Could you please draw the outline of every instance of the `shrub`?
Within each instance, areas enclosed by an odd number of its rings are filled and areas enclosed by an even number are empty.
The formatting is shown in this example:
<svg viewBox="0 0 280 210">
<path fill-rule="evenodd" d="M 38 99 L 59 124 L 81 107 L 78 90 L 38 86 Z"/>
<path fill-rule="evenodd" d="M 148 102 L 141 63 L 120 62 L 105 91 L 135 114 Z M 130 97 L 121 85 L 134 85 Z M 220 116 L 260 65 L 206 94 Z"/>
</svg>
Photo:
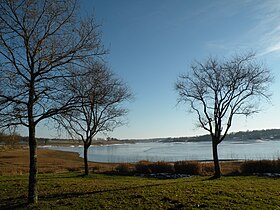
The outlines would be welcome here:
<svg viewBox="0 0 280 210">
<path fill-rule="evenodd" d="M 136 173 L 148 174 L 152 172 L 149 166 L 151 163 L 152 162 L 146 161 L 138 161 L 140 162 L 136 163 L 135 168 Z"/>
<path fill-rule="evenodd" d="M 118 165 L 117 165 L 115 169 L 118 173 L 123 174 L 127 174 L 131 173 L 134 169 L 131 164 L 127 163 L 122 163 Z"/>
<path fill-rule="evenodd" d="M 176 173 L 186 174 L 193 175 L 198 175 L 200 174 L 202 169 L 201 168 L 201 164 L 199 162 L 191 161 L 177 161 L 176 163 L 175 161 L 174 168 Z"/>
<path fill-rule="evenodd" d="M 208 162 L 203 162 L 205 163 L 200 163 L 201 169 L 200 175 L 207 175 L 207 176 L 215 174 L 214 173 L 214 164 L 211 162 L 212 163 Z"/>
<path fill-rule="evenodd" d="M 70 172 L 74 172 L 79 171 L 82 169 L 79 167 L 66 167 L 66 169 Z"/>
<path fill-rule="evenodd" d="M 148 174 L 153 173 L 173 173 L 174 171 L 174 169 L 173 164 L 167 162 L 161 161 L 155 162 L 143 161 L 139 161 L 135 166 L 136 173 Z"/>
<path fill-rule="evenodd" d="M 153 163 L 149 165 L 150 169 L 151 169 L 152 173 L 172 173 L 174 172 L 174 168 L 173 164 L 166 162 L 162 161 L 158 161 L 158 162 Z"/>
<path fill-rule="evenodd" d="M 280 173 L 280 159 L 276 160 L 267 160 L 249 161 L 245 161 L 241 166 L 241 173 L 245 174 L 260 173 Z"/>
</svg>

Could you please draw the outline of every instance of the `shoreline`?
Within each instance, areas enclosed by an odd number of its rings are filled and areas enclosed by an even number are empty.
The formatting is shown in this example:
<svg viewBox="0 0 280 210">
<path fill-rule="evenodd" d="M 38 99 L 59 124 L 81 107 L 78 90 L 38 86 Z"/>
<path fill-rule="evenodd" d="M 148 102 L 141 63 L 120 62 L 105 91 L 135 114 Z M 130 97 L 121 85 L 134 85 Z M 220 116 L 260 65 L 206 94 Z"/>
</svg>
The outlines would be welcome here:
<svg viewBox="0 0 280 210">
<path fill-rule="evenodd" d="M 68 152 L 64 151 L 50 150 L 42 148 L 38 148 L 38 174 L 51 173 L 55 173 L 76 172 L 83 173 L 84 169 L 84 162 L 83 158 L 79 157 L 79 154 L 75 152 Z M 27 147 L 3 148 L 0 147 L 0 176 L 13 175 L 25 175 L 29 173 L 29 151 Z M 90 171 L 90 173 L 110 173 L 114 174 L 123 173 L 119 170 L 131 170 L 131 168 L 135 168 L 138 164 L 143 165 L 156 164 L 164 166 L 164 165 L 169 164 L 173 166 L 177 161 L 147 161 L 143 160 L 138 162 L 131 163 L 125 162 L 116 162 L 112 163 L 104 162 L 96 162 L 90 161 L 88 162 Z M 238 174 L 243 164 L 246 163 L 246 160 L 221 159 L 220 163 L 223 175 Z M 204 171 L 204 175 L 211 175 L 213 172 L 213 160 L 201 160 L 199 161 L 183 160 L 183 162 L 190 162 L 190 164 L 200 165 Z"/>
<path fill-rule="evenodd" d="M 49 173 L 53 173 L 78 172 L 83 173 L 84 169 L 84 163 L 83 158 L 79 157 L 78 153 L 52 150 L 38 148 L 38 173 L 41 174 Z M 29 173 L 29 152 L 27 147 L 23 148 L 11 148 L 4 150 L 0 150 L 0 176 L 15 175 L 25 175 Z M 118 162 L 112 163 L 102 162 L 98 162 L 88 161 L 91 174 L 94 170 L 94 173 L 115 173 L 118 167 L 124 165 L 128 166 L 128 168 L 135 167 L 136 163 L 130 163 Z M 236 170 L 243 162 L 229 161 L 225 162 L 221 162 L 221 165 L 226 174 Z M 212 169 L 212 161 L 200 163 L 206 167 Z M 173 164 L 176 162 L 170 162 L 166 161 L 165 163 Z M 146 163 L 153 163 L 148 161 L 143 161 Z"/>
</svg>

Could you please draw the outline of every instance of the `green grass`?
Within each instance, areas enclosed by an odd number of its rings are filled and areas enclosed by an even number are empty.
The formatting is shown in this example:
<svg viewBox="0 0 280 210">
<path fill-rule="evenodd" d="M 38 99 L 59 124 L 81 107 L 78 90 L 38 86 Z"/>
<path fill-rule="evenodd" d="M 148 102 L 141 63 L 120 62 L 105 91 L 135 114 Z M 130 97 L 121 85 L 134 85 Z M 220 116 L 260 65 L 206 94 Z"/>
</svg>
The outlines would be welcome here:
<svg viewBox="0 0 280 210">
<path fill-rule="evenodd" d="M 90 175 L 89 177 L 83 177 L 76 173 L 65 173 L 61 174 L 39 174 L 39 204 L 26 207 L 27 188 L 28 180 L 28 176 L 4 176 L 0 177 L 0 209 L 105 209 L 198 209 L 202 208 L 207 209 L 280 209 L 280 179 L 276 179 L 265 177 L 244 176 L 228 177 L 223 177 L 218 180 L 207 180 L 208 177 L 197 176 L 173 180 L 162 180 L 124 176 L 111 176 L 99 174 Z"/>
</svg>

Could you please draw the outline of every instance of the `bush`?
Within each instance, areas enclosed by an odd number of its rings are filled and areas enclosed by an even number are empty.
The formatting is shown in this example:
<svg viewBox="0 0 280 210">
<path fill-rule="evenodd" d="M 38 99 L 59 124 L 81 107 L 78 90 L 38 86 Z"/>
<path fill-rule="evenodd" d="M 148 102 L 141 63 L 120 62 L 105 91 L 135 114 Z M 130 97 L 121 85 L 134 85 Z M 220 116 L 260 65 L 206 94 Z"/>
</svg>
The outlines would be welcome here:
<svg viewBox="0 0 280 210">
<path fill-rule="evenodd" d="M 143 160 L 145 161 L 140 161 L 137 163 L 136 163 L 135 167 L 136 173 L 148 174 L 152 172 L 149 166 L 151 163 L 152 162 L 147 161 Z"/>
<path fill-rule="evenodd" d="M 176 163 L 175 161 L 174 168 L 176 173 L 186 174 L 193 175 L 197 175 L 201 174 L 201 169 L 202 171 L 201 164 L 199 162 L 191 161 L 177 161 Z"/>
<path fill-rule="evenodd" d="M 174 166 L 170 163 L 162 161 L 158 161 L 160 162 L 156 162 L 149 165 L 150 169 L 151 169 L 152 173 L 173 173 L 174 171 Z"/>
<path fill-rule="evenodd" d="M 136 173 L 148 174 L 153 173 L 173 173 L 174 171 L 174 169 L 173 164 L 167 162 L 161 161 L 155 162 L 143 161 L 139 161 L 135 166 Z"/>
<path fill-rule="evenodd" d="M 207 175 L 207 176 L 215 174 L 214 173 L 214 164 L 211 162 L 212 163 L 208 162 L 203 162 L 205 163 L 200 163 L 201 170 L 200 174 L 201 173 L 200 175 Z"/>
<path fill-rule="evenodd" d="M 129 174 L 134 171 L 134 169 L 131 164 L 127 163 L 122 163 L 118 165 L 117 165 L 115 169 L 118 173 L 123 174 Z"/>
<path fill-rule="evenodd" d="M 77 167 L 66 167 L 66 169 L 70 172 L 75 172 L 81 170 Z"/>
<path fill-rule="evenodd" d="M 245 161 L 241 166 L 241 173 L 245 174 L 260 173 L 280 173 L 280 159 L 276 160 L 267 160 L 249 161 Z"/>
</svg>

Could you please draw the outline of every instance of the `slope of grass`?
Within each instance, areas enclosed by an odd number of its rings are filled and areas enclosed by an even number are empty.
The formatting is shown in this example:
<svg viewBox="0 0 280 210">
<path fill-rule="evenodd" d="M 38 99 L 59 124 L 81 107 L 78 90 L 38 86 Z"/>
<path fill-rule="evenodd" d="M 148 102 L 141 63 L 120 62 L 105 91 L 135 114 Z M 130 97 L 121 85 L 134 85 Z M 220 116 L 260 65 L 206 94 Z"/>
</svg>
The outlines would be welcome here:
<svg viewBox="0 0 280 210">
<path fill-rule="evenodd" d="M 201 177 L 197 176 L 172 180 L 162 180 L 124 176 L 112 176 L 97 174 L 86 177 L 81 176 L 80 173 L 73 173 L 49 174 L 39 174 L 39 204 L 27 207 L 26 204 L 28 178 L 26 175 L 18 176 L 4 176 L 0 177 L 0 209 L 101 209 L 197 209 L 201 208 L 208 209 L 280 209 L 280 179 L 276 179 L 264 177 L 244 176 L 246 177 L 224 177 L 219 180 L 207 180 L 208 177 Z"/>
<path fill-rule="evenodd" d="M 38 151 L 38 167 L 39 173 L 58 173 L 72 171 L 83 171 L 84 163 L 83 158 L 79 157 L 78 153 L 71 152 L 57 151 L 39 148 Z M 24 147 L 19 147 L 11 148 L 2 146 L 0 149 L 0 175 L 17 175 L 28 174 L 29 168 L 29 152 L 28 148 Z M 101 163 L 97 163 L 89 162 L 89 166 L 90 170 L 94 170 L 97 172 L 111 171 L 117 164 Z"/>
<path fill-rule="evenodd" d="M 117 209 L 198 209 L 202 208 L 207 209 L 280 209 L 280 179 L 264 177 L 248 176 L 223 177 L 219 180 L 208 180 L 208 176 L 195 176 L 187 178 L 163 180 L 143 178 L 130 176 L 110 176 L 102 174 L 92 174 L 87 177 L 81 176 L 83 169 L 83 160 L 75 153 L 38 149 L 39 173 L 39 204 L 26 206 L 28 182 L 28 148 L 10 148 L 0 147 L 0 181 L 0 209 Z M 90 167 L 95 168 L 97 172 L 109 172 L 115 169 L 118 164 L 95 163 L 90 163 Z M 240 169 L 241 162 L 223 162 L 222 165 L 223 172 L 229 174 Z M 212 163 L 199 163 L 204 170 L 209 170 L 209 176 L 213 171 Z M 133 164 L 125 164 L 121 169 L 134 168 Z M 162 163 L 164 167 L 167 163 Z"/>
</svg>

